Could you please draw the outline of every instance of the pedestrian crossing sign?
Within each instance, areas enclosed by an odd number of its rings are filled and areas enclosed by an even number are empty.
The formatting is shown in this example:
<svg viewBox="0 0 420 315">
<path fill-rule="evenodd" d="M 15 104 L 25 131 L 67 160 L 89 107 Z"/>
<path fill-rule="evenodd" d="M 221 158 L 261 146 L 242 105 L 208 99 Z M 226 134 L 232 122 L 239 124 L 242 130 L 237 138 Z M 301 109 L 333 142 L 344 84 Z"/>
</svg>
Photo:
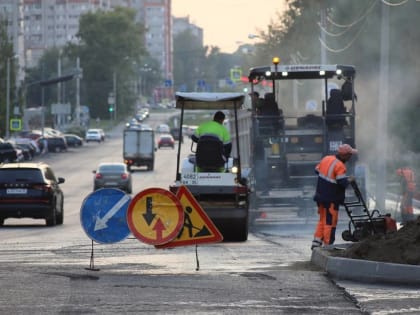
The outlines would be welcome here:
<svg viewBox="0 0 420 315">
<path fill-rule="evenodd" d="M 176 195 L 184 210 L 184 222 L 177 237 L 176 237 L 167 243 L 154 246 L 157 248 L 166 248 L 191 245 L 198 244 L 219 242 L 223 240 L 223 236 L 211 220 L 186 186 L 181 186 Z"/>
<path fill-rule="evenodd" d="M 22 120 L 20 119 L 12 118 L 14 119 L 10 119 L 10 130 L 13 131 L 18 131 L 22 130 Z"/>
</svg>

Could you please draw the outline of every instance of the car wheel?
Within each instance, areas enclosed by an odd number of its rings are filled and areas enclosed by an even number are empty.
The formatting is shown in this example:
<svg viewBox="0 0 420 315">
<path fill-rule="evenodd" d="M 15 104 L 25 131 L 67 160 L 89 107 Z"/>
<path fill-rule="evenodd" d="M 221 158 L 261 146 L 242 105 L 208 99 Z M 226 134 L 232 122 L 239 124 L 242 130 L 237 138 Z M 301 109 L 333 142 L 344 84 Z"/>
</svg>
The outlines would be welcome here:
<svg viewBox="0 0 420 315">
<path fill-rule="evenodd" d="M 55 226 L 57 223 L 57 214 L 56 205 L 54 201 L 54 205 L 51 210 L 50 216 L 45 219 L 46 221 L 46 225 L 49 226 Z"/>
<path fill-rule="evenodd" d="M 0 218 L 0 226 L 3 226 L 4 224 L 5 218 Z"/>
</svg>

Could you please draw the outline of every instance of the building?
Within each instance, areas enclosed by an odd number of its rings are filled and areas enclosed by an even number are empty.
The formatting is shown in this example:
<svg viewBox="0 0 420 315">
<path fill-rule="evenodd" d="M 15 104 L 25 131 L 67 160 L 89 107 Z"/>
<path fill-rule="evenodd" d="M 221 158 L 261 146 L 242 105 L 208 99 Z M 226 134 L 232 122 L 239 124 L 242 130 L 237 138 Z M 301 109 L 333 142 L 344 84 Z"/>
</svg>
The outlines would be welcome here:
<svg viewBox="0 0 420 315">
<path fill-rule="evenodd" d="M 190 23 L 190 21 L 189 16 L 185 17 L 174 17 L 173 20 L 173 38 L 176 35 L 188 30 L 189 32 L 190 30 L 191 34 L 198 38 L 202 46 L 203 46 L 203 29 L 194 24 Z"/>
</svg>

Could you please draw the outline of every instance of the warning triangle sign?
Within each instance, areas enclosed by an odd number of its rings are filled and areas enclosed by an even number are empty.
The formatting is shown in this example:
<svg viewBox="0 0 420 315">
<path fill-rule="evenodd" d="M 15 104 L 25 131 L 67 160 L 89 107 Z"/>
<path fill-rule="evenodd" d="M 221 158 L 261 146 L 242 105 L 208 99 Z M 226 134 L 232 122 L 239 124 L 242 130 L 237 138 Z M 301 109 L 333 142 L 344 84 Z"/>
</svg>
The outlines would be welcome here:
<svg viewBox="0 0 420 315">
<path fill-rule="evenodd" d="M 181 186 L 176 195 L 180 202 L 184 210 L 184 223 L 180 230 L 179 235 L 166 244 L 155 245 L 156 248 L 165 248 L 183 246 L 198 244 L 219 242 L 223 240 L 223 236 L 222 235 L 186 186 Z"/>
</svg>

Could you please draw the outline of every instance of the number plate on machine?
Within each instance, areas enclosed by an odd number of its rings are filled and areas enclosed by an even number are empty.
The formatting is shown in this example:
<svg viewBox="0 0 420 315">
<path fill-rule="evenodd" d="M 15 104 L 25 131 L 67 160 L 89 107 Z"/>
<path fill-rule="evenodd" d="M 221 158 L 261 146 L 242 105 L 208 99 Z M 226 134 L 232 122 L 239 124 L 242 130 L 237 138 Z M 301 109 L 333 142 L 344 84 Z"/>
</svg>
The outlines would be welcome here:
<svg viewBox="0 0 420 315">
<path fill-rule="evenodd" d="M 25 194 L 27 193 L 27 189 L 25 188 L 8 188 L 6 191 L 7 194 Z"/>
<path fill-rule="evenodd" d="M 236 175 L 231 173 L 224 173 L 220 172 L 210 173 L 204 173 L 206 172 L 198 173 L 193 172 L 189 173 L 182 173 L 181 180 L 182 184 L 187 185 L 197 185 L 220 186 L 228 186 L 235 185 L 235 179 Z"/>
<path fill-rule="evenodd" d="M 197 178 L 198 180 L 198 173 L 183 173 L 182 176 L 181 180 L 182 184 L 187 185 L 197 185 L 198 183 Z"/>
</svg>

